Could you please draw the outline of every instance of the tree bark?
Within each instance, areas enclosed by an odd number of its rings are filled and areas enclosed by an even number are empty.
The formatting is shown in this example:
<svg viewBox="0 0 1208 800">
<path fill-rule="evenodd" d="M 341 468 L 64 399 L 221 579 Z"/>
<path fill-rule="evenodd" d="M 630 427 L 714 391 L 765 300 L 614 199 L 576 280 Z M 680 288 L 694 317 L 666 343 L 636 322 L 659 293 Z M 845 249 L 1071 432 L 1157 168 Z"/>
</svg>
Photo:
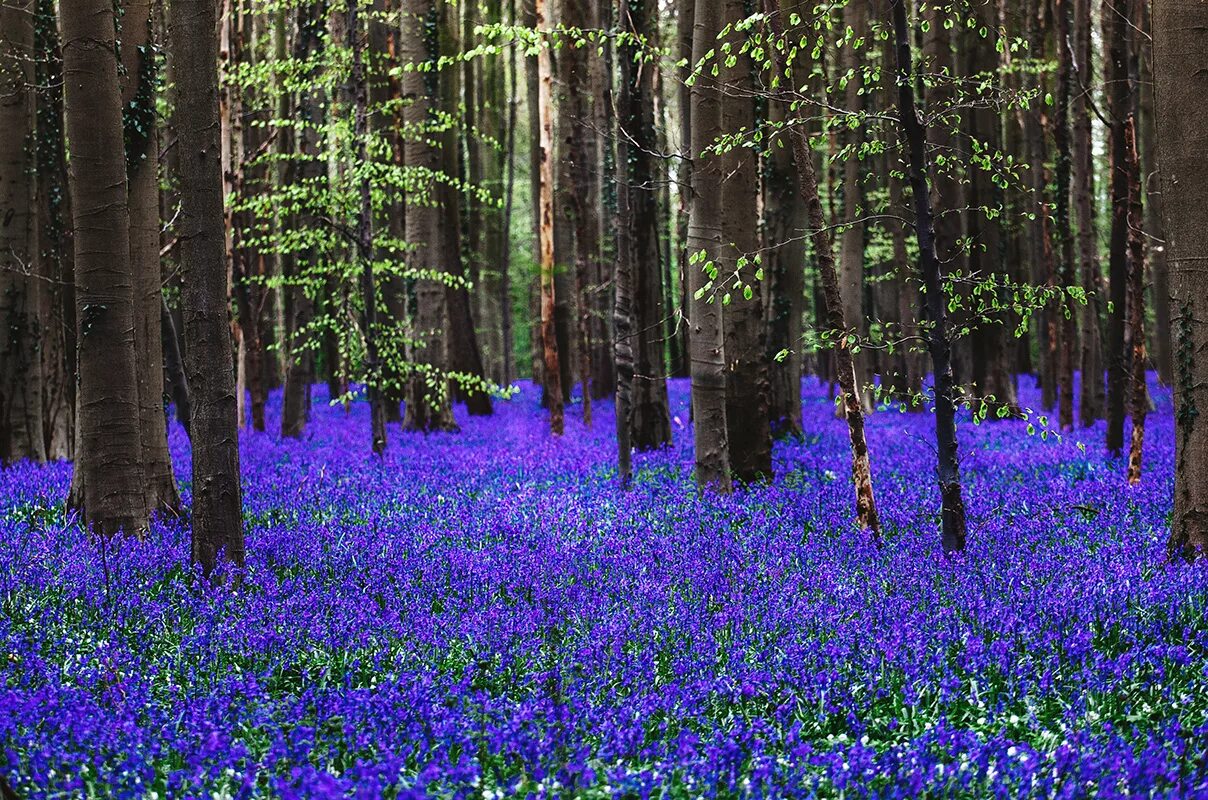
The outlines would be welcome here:
<svg viewBox="0 0 1208 800">
<path fill-rule="evenodd" d="M 78 446 L 69 505 L 80 509 L 86 528 L 104 537 L 122 531 L 142 535 L 147 527 L 148 515 L 141 447 L 126 173 L 124 148 L 113 8 L 109 0 L 85 0 L 59 6 L 64 44 L 65 118 L 72 163 L 70 170 L 75 252 L 77 316 L 79 321 Z"/>
<path fill-rule="evenodd" d="M 1136 115 L 1130 115 L 1126 122 L 1126 142 L 1130 177 L 1128 219 L 1129 227 L 1128 268 L 1129 272 L 1128 299 L 1130 338 L 1132 349 L 1130 409 L 1133 425 L 1131 435 L 1128 469 L 1128 480 L 1131 486 L 1140 483 L 1142 469 L 1142 454 L 1149 401 L 1146 382 L 1147 363 L 1145 340 L 1145 298 L 1144 294 L 1145 258 L 1140 162 L 1137 144 Z"/>
<path fill-rule="evenodd" d="M 30 0 L 0 0 L 0 465 L 23 459 L 46 461 L 43 403 L 43 369 L 40 347 L 43 326 L 41 274 L 44 270 L 39 246 L 38 215 L 39 200 L 35 183 L 31 143 L 35 141 L 36 121 L 34 3 Z"/>
<path fill-rule="evenodd" d="M 362 170 L 357 177 L 359 205 L 356 228 L 357 257 L 360 262 L 360 287 L 364 309 L 365 384 L 371 419 L 371 450 L 376 455 L 382 455 L 387 447 L 386 417 L 381 384 L 383 376 L 378 349 L 377 291 L 373 265 L 375 256 L 373 225 L 373 209 L 371 177 L 363 168 L 369 163 L 368 147 L 369 125 L 369 87 L 365 72 L 364 38 L 361 29 L 358 0 L 349 0 L 347 7 L 347 43 L 352 60 L 347 89 L 354 99 L 354 117 L 353 134 L 356 159 Z"/>
<path fill-rule="evenodd" d="M 539 193 L 540 311 L 545 395 L 550 414 L 550 427 L 553 435 L 562 436 L 564 429 L 563 390 L 559 360 L 559 343 L 556 330 L 556 311 L 554 245 L 554 201 L 553 128 L 553 85 L 551 55 L 548 42 L 543 42 L 537 57 L 538 93 L 536 111 L 539 118 Z M 550 28 L 547 9 L 547 0 L 535 0 L 535 30 L 545 34 Z"/>
<path fill-rule="evenodd" d="M 1125 128 L 1125 121 L 1131 108 L 1132 84 L 1128 69 L 1129 27 L 1129 0 L 1105 0 L 1103 8 L 1105 38 L 1108 51 L 1105 62 L 1108 117 L 1111 124 L 1109 135 L 1110 167 L 1111 171 L 1110 190 L 1112 209 L 1109 259 L 1110 307 L 1108 312 L 1107 363 L 1108 368 L 1106 445 L 1109 452 L 1118 456 L 1122 453 L 1124 441 L 1124 424 L 1129 354 L 1125 351 L 1128 223 L 1127 219 L 1129 174 Z"/>
<path fill-rule="evenodd" d="M 654 72 L 658 64 L 641 56 L 641 48 L 623 42 L 618 51 L 620 86 L 617 105 L 618 121 L 618 204 L 625 212 L 618 215 L 618 229 L 626 228 L 627 248 L 618 248 L 617 263 L 625 262 L 632 282 L 631 309 L 634 364 L 631 415 L 633 447 L 644 451 L 671 444 L 671 426 L 665 375 L 663 329 L 664 316 L 654 156 L 658 146 L 654 120 Z M 621 32 L 648 41 L 656 25 L 657 8 L 654 0 L 621 0 L 619 20 Z"/>
<path fill-rule="evenodd" d="M 169 43 L 176 60 L 175 126 L 178 133 L 181 261 L 184 274 L 185 366 L 191 392 L 193 459 L 192 558 L 209 577 L 222 560 L 241 570 L 245 560 L 238 444 L 238 424 L 228 307 L 222 186 L 217 64 L 216 7 L 214 0 L 173 0 L 170 6 Z"/>
<path fill-rule="evenodd" d="M 1073 241 L 1070 220 L 1071 164 L 1071 144 L 1069 112 L 1073 66 L 1071 31 L 1071 0 L 1054 0 L 1054 14 L 1056 18 L 1057 60 L 1055 111 L 1053 126 L 1055 153 L 1055 225 L 1058 244 L 1057 281 L 1063 292 L 1056 311 L 1057 353 L 1056 374 L 1059 425 L 1062 430 L 1073 430 L 1074 423 L 1073 354 L 1076 335 L 1075 312 L 1066 289 L 1075 285 Z"/>
<path fill-rule="evenodd" d="M 165 423 L 161 315 L 159 156 L 159 145 L 156 133 L 156 71 L 152 26 L 152 3 L 148 0 L 126 0 L 121 21 L 121 53 L 124 84 L 122 94 L 124 110 L 130 222 L 130 254 L 133 279 L 134 325 L 142 451 L 148 510 L 178 513 L 180 500 L 167 443 Z"/>
<path fill-rule="evenodd" d="M 956 435 L 954 391 L 951 362 L 951 353 L 946 331 L 946 307 L 942 286 L 942 273 L 936 251 L 935 235 L 927 177 L 929 169 L 926 132 L 919 120 L 914 99 L 912 55 L 904 0 L 890 0 L 896 49 L 896 66 L 899 101 L 898 113 L 908 147 L 910 183 L 915 203 L 915 226 L 924 292 L 923 301 L 928 315 L 927 337 L 935 381 L 935 406 L 938 465 L 937 472 L 942 503 L 942 545 L 946 554 L 964 550 L 966 536 L 966 523 L 959 471 L 959 454 Z"/>
<path fill-rule="evenodd" d="M 841 407 L 847 422 L 852 456 L 852 474 L 856 497 L 856 516 L 858 525 L 879 539 L 880 525 L 874 495 L 869 455 L 865 436 L 863 411 L 860 399 L 860 388 L 851 352 L 843 335 L 847 328 L 830 230 L 825 221 L 805 120 L 794 112 L 795 105 L 785 104 L 785 133 L 790 142 L 793 161 L 796 168 L 796 188 L 807 215 L 809 232 L 814 248 L 825 301 L 826 323 L 832 335 L 840 337 L 834 350 L 842 392 Z M 764 9 L 775 37 L 769 46 L 776 65 L 775 80 L 792 82 L 793 66 L 783 49 L 792 47 L 792 41 L 785 36 L 783 20 L 784 13 L 777 0 L 764 0 Z"/>
<path fill-rule="evenodd" d="M 1085 428 L 1104 416 L 1105 396 L 1100 319 L 1101 293 L 1100 266 L 1094 202 L 1095 172 L 1090 108 L 1093 82 L 1091 0 L 1074 0 L 1073 40 L 1076 81 L 1072 102 L 1073 126 L 1072 167 L 1078 237 L 1079 280 L 1088 300 L 1080 309 L 1081 344 L 1080 357 L 1081 384 L 1079 403 L 1079 422 Z"/>
<path fill-rule="evenodd" d="M 1171 559 L 1191 560 L 1208 555 L 1208 420 L 1199 419 L 1208 407 L 1208 272 L 1203 268 L 1208 255 L 1208 226 L 1203 225 L 1203 210 L 1208 207 L 1208 173 L 1203 167 L 1208 156 L 1208 102 L 1208 5 L 1194 0 L 1164 0 L 1153 5 L 1154 68 L 1159 162 L 1162 166 L 1163 219 L 1171 281 L 1172 326 L 1174 334 L 1175 489 L 1168 548 Z"/>
<path fill-rule="evenodd" d="M 724 248 L 728 247 L 724 230 L 725 209 L 720 193 L 726 177 L 725 160 L 707 151 L 723 130 L 722 87 L 711 76 L 712 57 L 695 75 L 691 87 L 691 193 L 688 232 L 687 290 L 689 295 L 689 349 L 696 480 L 700 486 L 724 493 L 732 492 L 727 434 L 726 369 L 720 284 L 725 282 Z M 701 64 L 716 46 L 723 24 L 722 3 L 696 2 L 694 19 L 692 65 Z"/>
<path fill-rule="evenodd" d="M 415 280 L 414 354 L 413 374 L 408 383 L 404 428 L 423 431 L 455 429 L 448 384 L 449 349 L 447 332 L 450 324 L 446 286 L 441 280 L 424 276 Z M 426 65 L 434 65 L 440 55 L 439 44 L 440 13 L 434 0 L 408 0 L 403 4 L 400 43 L 400 60 L 405 70 L 403 74 L 404 125 L 410 130 L 426 130 L 437 124 L 434 103 L 440 96 L 440 73 Z M 452 254 L 446 252 L 449 240 L 445 228 L 448 218 L 441 203 L 443 196 L 435 180 L 429 179 L 425 193 L 410 192 L 407 197 L 405 239 L 416 248 L 408 258 L 412 271 L 446 272 Z M 404 160 L 408 167 L 434 177 L 446 167 L 444 148 L 449 140 L 439 132 L 428 135 L 406 137 Z"/>
</svg>

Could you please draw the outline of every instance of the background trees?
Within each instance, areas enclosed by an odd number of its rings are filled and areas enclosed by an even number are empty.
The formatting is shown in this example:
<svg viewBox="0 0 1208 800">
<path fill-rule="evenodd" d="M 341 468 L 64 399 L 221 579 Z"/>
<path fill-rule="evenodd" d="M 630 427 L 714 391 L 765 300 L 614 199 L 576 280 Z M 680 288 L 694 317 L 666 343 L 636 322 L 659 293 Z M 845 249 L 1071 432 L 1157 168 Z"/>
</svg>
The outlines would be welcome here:
<svg viewBox="0 0 1208 800">
<path fill-rule="evenodd" d="M 371 400 L 368 446 L 381 452 L 390 422 L 417 431 L 456 431 L 456 409 L 485 416 L 518 379 L 539 383 L 554 432 L 593 423 L 593 401 L 617 391 L 620 454 L 665 446 L 691 420 L 698 478 L 719 489 L 773 479 L 772 435 L 802 436 L 799 383 L 807 370 L 831 384 L 852 436 L 860 524 L 876 529 L 863 419 L 886 408 L 937 412 L 945 485 L 957 485 L 955 429 L 966 414 L 979 424 L 1017 417 L 1105 441 L 1122 456 L 1128 414 L 1140 442 L 1150 352 L 1178 378 L 1162 241 L 1155 142 L 1161 131 L 1149 85 L 1149 4 L 1140 0 L 886 4 L 857 0 L 823 6 L 576 0 L 522 4 L 433 0 L 226 0 L 216 10 L 216 41 L 167 41 L 154 4 L 125 0 L 114 17 L 114 58 L 97 54 L 80 9 L 50 0 L 6 0 L 0 50 L 3 226 L 0 458 L 67 457 L 78 441 L 76 501 L 88 514 L 88 476 L 115 464 L 113 527 L 141 526 L 145 512 L 180 510 L 164 437 L 165 386 L 188 417 L 226 432 L 226 350 L 239 425 L 265 431 L 268 393 L 283 391 L 282 436 L 305 437 L 311 402 Z M 180 129 L 209 119 L 178 90 L 204 62 L 218 71 L 216 139 Z M 673 414 L 665 382 L 674 373 L 691 377 L 692 420 Z M 211 148 L 217 146 L 222 206 L 221 249 L 211 243 L 212 181 Z M 1042 387 L 1042 408 L 1020 407 L 1016 385 L 1033 379 Z M 229 451 L 205 468 L 231 471 Z M 56 15 L 65 35 L 62 67 L 58 57 Z"/>
</svg>

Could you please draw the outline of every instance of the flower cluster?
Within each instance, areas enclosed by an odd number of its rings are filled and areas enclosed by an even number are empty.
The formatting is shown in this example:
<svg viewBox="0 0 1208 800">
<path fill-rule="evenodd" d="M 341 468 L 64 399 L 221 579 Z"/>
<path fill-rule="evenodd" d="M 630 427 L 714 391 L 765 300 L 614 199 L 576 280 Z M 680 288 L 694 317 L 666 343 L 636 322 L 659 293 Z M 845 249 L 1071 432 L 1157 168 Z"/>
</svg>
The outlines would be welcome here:
<svg viewBox="0 0 1208 800">
<path fill-rule="evenodd" d="M 319 395 L 304 442 L 248 432 L 241 440 L 249 571 L 240 588 L 207 589 L 189 566 L 187 528 L 180 520 L 159 520 L 146 542 L 90 540 L 63 508 L 71 466 L 15 465 L 0 474 L 0 773 L 25 797 L 835 797 L 1208 796 L 1208 570 L 1166 565 L 1164 549 L 1172 488 L 1173 428 L 1169 394 L 1155 386 L 1143 484 L 1129 488 L 1122 464 L 1103 453 L 1101 428 L 1042 439 L 1018 420 L 959 426 L 971 542 L 965 554 L 945 559 L 940 549 L 931 415 L 886 411 L 871 416 L 868 434 L 885 537 L 880 549 L 854 527 L 846 432 L 823 385 L 806 383 L 803 440 L 777 444 L 775 484 L 717 498 L 693 487 L 687 385 L 671 386 L 676 446 L 637 458 L 633 489 L 616 487 L 612 410 L 600 403 L 590 430 L 569 410 L 565 438 L 552 438 L 531 386 L 487 419 L 459 416 L 460 434 L 403 434 L 394 427 L 385 459 L 371 457 L 366 407 L 329 407 Z M 187 439 L 175 428 L 170 437 L 185 501 L 189 500 Z"/>
</svg>

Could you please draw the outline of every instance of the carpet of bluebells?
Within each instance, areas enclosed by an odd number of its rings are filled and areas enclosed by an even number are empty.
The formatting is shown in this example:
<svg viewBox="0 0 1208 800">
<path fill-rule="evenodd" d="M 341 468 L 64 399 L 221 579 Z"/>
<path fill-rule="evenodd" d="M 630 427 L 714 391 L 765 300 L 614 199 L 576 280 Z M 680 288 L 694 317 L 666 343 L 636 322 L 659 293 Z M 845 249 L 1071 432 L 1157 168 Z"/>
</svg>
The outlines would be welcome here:
<svg viewBox="0 0 1208 800">
<path fill-rule="evenodd" d="M 805 438 L 776 445 L 776 483 L 723 498 L 700 495 L 692 483 L 687 386 L 672 386 L 675 447 L 636 458 L 636 485 L 627 493 L 615 486 L 612 408 L 600 403 L 590 430 L 571 406 L 564 439 L 552 439 L 531 386 L 487 420 L 458 415 L 461 433 L 423 436 L 392 431 L 386 459 L 370 457 L 367 406 L 328 407 L 319 389 L 306 440 L 250 433 L 242 439 L 249 573 L 240 590 L 207 590 L 187 564 L 187 530 L 179 520 L 160 521 L 145 543 L 90 541 L 62 511 L 71 467 L 17 465 L 0 473 L 0 770 L 23 797 L 856 797 L 961 797 L 1208 796 L 1208 569 L 1164 564 L 1174 438 L 1169 393 L 1155 386 L 1143 485 L 1127 487 L 1122 464 L 1104 455 L 1102 427 L 1057 438 L 1011 420 L 959 425 L 971 537 L 966 554 L 946 560 L 939 550 L 932 416 L 884 410 L 870 419 L 869 436 L 886 541 L 879 550 L 852 527 L 846 432 L 823 385 L 805 385 Z M 188 501 L 187 441 L 176 427 L 169 438 Z"/>
</svg>

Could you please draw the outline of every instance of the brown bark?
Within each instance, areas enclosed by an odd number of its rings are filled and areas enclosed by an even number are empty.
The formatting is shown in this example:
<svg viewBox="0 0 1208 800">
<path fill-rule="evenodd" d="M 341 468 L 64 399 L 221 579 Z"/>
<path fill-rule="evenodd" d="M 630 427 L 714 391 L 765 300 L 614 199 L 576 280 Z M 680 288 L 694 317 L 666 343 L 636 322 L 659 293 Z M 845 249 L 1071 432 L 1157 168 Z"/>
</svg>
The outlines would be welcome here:
<svg viewBox="0 0 1208 800">
<path fill-rule="evenodd" d="M 1073 357 L 1076 334 L 1074 308 L 1066 289 L 1075 285 L 1073 241 L 1070 219 L 1071 165 L 1071 144 L 1069 110 L 1073 69 L 1073 59 L 1071 35 L 1071 0 L 1054 0 L 1053 7 L 1056 19 L 1057 55 L 1056 97 L 1053 130 L 1055 150 L 1055 225 L 1058 244 L 1057 282 L 1063 291 L 1056 310 L 1056 369 L 1059 425 L 1062 430 L 1072 430 L 1074 425 Z"/>
<path fill-rule="evenodd" d="M 414 354 L 413 374 L 408 383 L 404 427 L 413 430 L 450 430 L 455 428 L 448 387 L 449 349 L 447 333 L 450 323 L 446 285 L 433 277 L 421 277 L 415 281 Z M 403 73 L 404 124 L 411 130 L 428 130 L 434 125 L 435 113 L 433 102 L 440 97 L 440 76 L 436 70 L 420 70 L 421 65 L 434 63 L 439 56 L 439 11 L 434 0 L 409 0 L 403 4 L 400 43 L 400 63 L 413 67 Z M 445 272 L 453 255 L 447 251 L 449 237 L 446 228 L 449 219 L 441 203 L 444 198 L 438 186 L 431 181 L 423 197 L 411 192 L 407 198 L 405 239 L 416 248 L 408 257 L 411 270 Z M 404 161 L 409 167 L 435 175 L 446 167 L 444 149 L 449 139 L 437 133 L 432 135 L 406 137 Z"/>
<path fill-rule="evenodd" d="M 862 177 L 867 172 L 858 154 L 863 125 L 844 129 L 843 143 L 848 149 L 843 164 L 843 229 L 840 241 L 840 277 L 845 319 L 849 327 L 846 333 L 865 343 L 868 334 L 867 315 L 864 306 L 865 280 L 865 224 L 858 219 L 864 215 Z M 854 43 L 868 35 L 868 3 L 855 0 L 846 4 L 843 11 L 843 25 L 852 30 L 852 37 L 842 45 L 839 68 L 852 73 L 846 83 L 844 110 L 850 114 L 860 113 L 863 103 L 863 81 L 859 76 L 866 50 L 857 50 Z M 872 366 L 868 349 L 863 347 L 852 355 L 857 377 L 862 389 L 861 402 L 865 413 L 872 413 Z"/>
<path fill-rule="evenodd" d="M 64 45 L 65 120 L 72 161 L 70 189 L 73 200 L 77 317 L 79 324 L 78 442 L 70 504 L 81 511 L 86 528 L 104 537 L 120 531 L 142 535 L 147 526 L 148 515 L 141 447 L 128 210 L 125 158 L 113 157 L 124 149 L 113 9 L 109 0 L 86 0 L 59 6 Z"/>
<path fill-rule="evenodd" d="M 43 365 L 40 352 L 40 340 L 44 324 L 41 275 L 44 270 L 39 246 L 38 199 L 32 160 L 36 121 L 34 3 L 30 0 L 0 0 L 0 465 L 22 459 L 46 461 L 43 403 Z"/>
<path fill-rule="evenodd" d="M 786 132 L 796 170 L 796 188 L 807 214 L 809 233 L 813 243 L 825 300 L 826 324 L 832 335 L 842 336 L 847 328 L 830 230 L 826 224 L 818 189 L 817 177 L 804 120 L 795 117 L 790 110 L 784 119 L 788 126 Z M 860 388 L 851 353 L 844 337 L 840 338 L 834 351 L 842 393 L 841 407 L 847 422 L 852 455 L 852 474 L 856 497 L 856 520 L 862 529 L 871 531 L 874 537 L 879 537 L 880 525 L 874 495 L 869 455 L 865 436 L 863 411 L 860 400 Z M 783 14 L 776 0 L 764 0 L 764 7 L 775 37 L 771 45 L 778 75 L 784 76 L 791 68 L 783 48 L 792 46 L 784 35 Z"/>
<path fill-rule="evenodd" d="M 654 63 L 639 58 L 640 49 L 630 44 L 619 47 L 620 87 L 617 104 L 617 137 L 618 193 L 624 213 L 618 215 L 618 229 L 626 228 L 627 248 L 618 248 L 617 263 L 625 262 L 632 284 L 633 381 L 631 417 L 633 446 L 640 450 L 651 450 L 671 443 L 671 426 L 665 377 L 663 326 L 664 318 L 654 157 L 657 145 L 654 117 Z M 654 0 L 621 0 L 619 21 L 622 32 L 648 38 L 656 25 L 657 8 Z"/>
<path fill-rule="evenodd" d="M 1130 335 L 1132 350 L 1130 409 L 1133 425 L 1131 434 L 1128 469 L 1128 482 L 1133 485 L 1140 483 L 1146 418 L 1149 402 L 1146 383 L 1147 363 L 1145 341 L 1145 298 L 1144 294 L 1145 256 L 1140 165 L 1137 143 L 1135 114 L 1126 120 L 1126 140 L 1130 178 L 1128 216 L 1129 231 L 1128 248 L 1129 292 L 1128 303 Z"/>
<path fill-rule="evenodd" d="M 1208 272 L 1203 268 L 1208 255 L 1208 230 L 1201 217 L 1208 204 L 1208 173 L 1203 169 L 1208 156 L 1208 102 L 1208 5 L 1194 0 L 1170 0 L 1153 6 L 1154 69 L 1159 162 L 1162 166 L 1163 219 L 1171 281 L 1172 326 L 1174 334 L 1175 489 L 1168 548 L 1170 557 L 1190 560 L 1208 555 L 1208 420 L 1200 418 L 1208 407 Z"/>
<path fill-rule="evenodd" d="M 215 0 L 172 0 L 169 18 L 169 44 L 176 60 L 177 78 L 174 123 L 179 136 L 180 250 L 184 278 L 185 366 L 191 393 L 193 458 L 192 558 L 208 576 L 224 559 L 239 570 L 245 561 L 238 445 L 238 424 L 227 297 L 218 92 Z"/>
<path fill-rule="evenodd" d="M 551 56 L 548 43 L 544 43 L 537 56 L 538 97 L 535 111 L 539 118 L 539 186 L 540 312 L 545 396 L 550 413 L 550 425 L 552 434 L 560 436 L 564 431 L 563 393 L 555 315 L 556 311 L 554 244 L 554 188 L 553 141 L 553 84 Z M 534 0 L 534 28 L 544 34 L 550 27 L 546 0 Z"/>
<path fill-rule="evenodd" d="M 121 50 L 124 83 L 122 97 L 126 115 L 126 154 L 129 196 L 131 270 L 133 278 L 134 324 L 142 453 L 148 510 L 178 513 L 180 500 L 167 443 L 164 408 L 163 351 L 161 316 L 159 157 L 158 139 L 155 133 L 155 83 L 156 79 L 152 37 L 152 3 L 148 0 L 126 0 L 121 22 L 122 33 Z"/>
</svg>

